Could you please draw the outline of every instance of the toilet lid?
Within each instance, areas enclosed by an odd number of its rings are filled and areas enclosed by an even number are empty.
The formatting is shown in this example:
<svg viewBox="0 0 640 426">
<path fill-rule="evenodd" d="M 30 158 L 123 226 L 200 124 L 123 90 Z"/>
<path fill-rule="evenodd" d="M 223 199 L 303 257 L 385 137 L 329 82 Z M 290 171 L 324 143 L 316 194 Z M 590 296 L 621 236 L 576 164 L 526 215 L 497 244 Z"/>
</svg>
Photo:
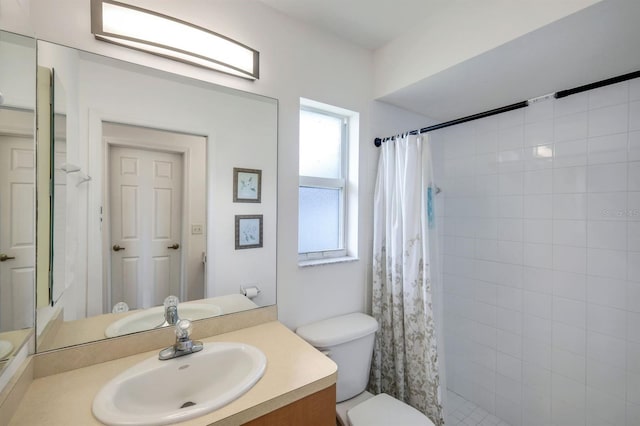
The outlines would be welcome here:
<svg viewBox="0 0 640 426">
<path fill-rule="evenodd" d="M 433 423 L 423 414 L 414 408 L 386 394 L 382 393 L 361 403 L 350 409 L 347 413 L 348 419 L 352 426 L 387 426 L 391 425 L 414 426 L 433 426 Z"/>
</svg>

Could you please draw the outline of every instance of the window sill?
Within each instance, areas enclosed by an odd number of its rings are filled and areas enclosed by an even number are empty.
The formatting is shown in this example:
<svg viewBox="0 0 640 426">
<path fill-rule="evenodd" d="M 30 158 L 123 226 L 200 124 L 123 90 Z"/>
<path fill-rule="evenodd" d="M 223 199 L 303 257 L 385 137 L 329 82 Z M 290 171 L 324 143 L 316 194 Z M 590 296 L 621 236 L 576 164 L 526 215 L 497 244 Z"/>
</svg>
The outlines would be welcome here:
<svg viewBox="0 0 640 426">
<path fill-rule="evenodd" d="M 343 257 L 325 258 L 308 260 L 300 261 L 298 262 L 298 266 L 302 268 L 332 264 L 354 262 L 359 260 L 359 257 L 347 256 Z"/>
</svg>

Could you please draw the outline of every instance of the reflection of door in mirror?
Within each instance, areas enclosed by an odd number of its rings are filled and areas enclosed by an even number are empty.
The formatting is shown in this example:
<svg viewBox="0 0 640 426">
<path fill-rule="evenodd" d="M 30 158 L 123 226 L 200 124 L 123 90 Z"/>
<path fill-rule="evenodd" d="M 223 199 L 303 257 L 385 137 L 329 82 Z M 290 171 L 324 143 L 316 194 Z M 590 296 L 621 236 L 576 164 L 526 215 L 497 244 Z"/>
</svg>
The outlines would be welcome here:
<svg viewBox="0 0 640 426">
<path fill-rule="evenodd" d="M 0 109 L 0 323 L 1 332 L 33 327 L 33 306 L 35 270 L 35 154 L 31 130 L 33 119 L 33 112 L 27 111 Z"/>
<path fill-rule="evenodd" d="M 24 358 L 33 345 L 27 344 L 33 335 L 35 316 L 35 280 L 36 258 L 35 254 L 36 158 L 34 138 L 35 108 L 36 94 L 35 89 L 36 55 L 34 39 L 0 30 L 0 265 L 0 383 L 7 383 L 8 377 L 5 367 Z"/>
<path fill-rule="evenodd" d="M 201 225 L 204 218 L 199 206 L 205 199 L 205 181 L 188 178 L 188 168 L 204 171 L 205 161 L 193 155 L 207 145 L 204 137 L 112 123 L 103 123 L 103 137 L 109 160 L 105 178 L 107 185 L 103 231 L 106 244 L 103 254 L 107 272 L 104 287 L 105 299 L 103 313 L 109 313 L 117 302 L 124 302 L 132 309 L 147 308 L 163 304 L 164 299 L 170 295 L 178 296 L 181 301 L 200 299 L 204 297 L 204 265 L 201 260 L 206 236 L 202 231 L 192 232 L 192 224 Z"/>
<path fill-rule="evenodd" d="M 181 200 L 183 159 L 181 154 L 117 146 L 111 146 L 108 184 L 110 196 L 110 214 L 109 219 L 112 249 L 110 253 L 111 273 L 110 306 L 123 301 L 132 309 L 147 308 L 162 304 L 167 295 L 182 295 L 180 279 L 182 259 L 180 253 L 182 221 Z"/>
</svg>

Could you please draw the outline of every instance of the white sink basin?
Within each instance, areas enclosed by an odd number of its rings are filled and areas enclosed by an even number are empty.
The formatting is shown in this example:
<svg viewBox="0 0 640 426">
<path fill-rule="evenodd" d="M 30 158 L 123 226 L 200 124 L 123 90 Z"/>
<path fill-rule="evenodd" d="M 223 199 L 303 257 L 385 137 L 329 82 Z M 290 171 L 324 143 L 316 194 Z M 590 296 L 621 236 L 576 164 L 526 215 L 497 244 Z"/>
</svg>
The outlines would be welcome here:
<svg viewBox="0 0 640 426">
<path fill-rule="evenodd" d="M 100 390 L 93 402 L 93 413 L 97 419 L 109 425 L 163 425 L 183 421 L 206 414 L 227 404 L 244 394 L 263 376 L 266 366 L 266 358 L 262 351 L 252 346 L 239 343 L 215 343 L 205 343 L 202 351 L 165 361 L 161 361 L 154 357 L 133 366 L 110 381 Z"/>
<path fill-rule="evenodd" d="M 2 360 L 9 356 L 12 353 L 13 349 L 13 345 L 10 341 L 0 340 L 0 360 Z"/>
<path fill-rule="evenodd" d="M 105 337 L 114 337 L 137 332 L 154 329 L 164 322 L 164 306 L 160 306 L 140 311 L 115 321 L 106 328 L 105 333 Z M 178 305 L 178 314 L 181 319 L 195 320 L 217 316 L 222 314 L 221 308 L 213 304 L 197 303 L 185 303 Z"/>
</svg>

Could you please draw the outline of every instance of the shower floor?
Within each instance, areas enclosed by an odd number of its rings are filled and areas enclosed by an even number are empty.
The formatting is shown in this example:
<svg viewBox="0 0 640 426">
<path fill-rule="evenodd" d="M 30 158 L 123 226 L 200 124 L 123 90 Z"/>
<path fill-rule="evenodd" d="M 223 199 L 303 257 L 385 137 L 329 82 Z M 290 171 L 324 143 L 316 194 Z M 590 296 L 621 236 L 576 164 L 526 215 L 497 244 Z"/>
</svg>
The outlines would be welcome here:
<svg viewBox="0 0 640 426">
<path fill-rule="evenodd" d="M 510 426 L 509 424 L 459 395 L 447 389 L 447 406 L 444 408 L 447 414 L 446 419 L 446 426 Z"/>
</svg>

